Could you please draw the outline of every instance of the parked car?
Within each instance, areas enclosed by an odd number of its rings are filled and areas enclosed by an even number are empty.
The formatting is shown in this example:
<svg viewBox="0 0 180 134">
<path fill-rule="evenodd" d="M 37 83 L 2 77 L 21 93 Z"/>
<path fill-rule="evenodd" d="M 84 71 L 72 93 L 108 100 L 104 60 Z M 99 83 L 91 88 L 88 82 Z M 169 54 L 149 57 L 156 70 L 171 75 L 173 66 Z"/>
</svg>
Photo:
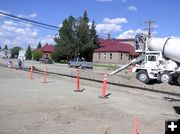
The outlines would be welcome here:
<svg viewBox="0 0 180 134">
<path fill-rule="evenodd" d="M 78 68 L 76 67 L 84 68 L 88 68 L 93 69 L 93 63 L 92 62 L 88 62 L 86 61 L 82 58 L 76 57 L 78 58 L 74 58 L 74 59 L 69 61 L 68 63 L 68 67 L 75 67 Z"/>
<path fill-rule="evenodd" d="M 52 64 L 53 62 L 53 60 L 49 58 L 42 58 L 39 60 L 43 63 L 48 64 Z"/>
</svg>

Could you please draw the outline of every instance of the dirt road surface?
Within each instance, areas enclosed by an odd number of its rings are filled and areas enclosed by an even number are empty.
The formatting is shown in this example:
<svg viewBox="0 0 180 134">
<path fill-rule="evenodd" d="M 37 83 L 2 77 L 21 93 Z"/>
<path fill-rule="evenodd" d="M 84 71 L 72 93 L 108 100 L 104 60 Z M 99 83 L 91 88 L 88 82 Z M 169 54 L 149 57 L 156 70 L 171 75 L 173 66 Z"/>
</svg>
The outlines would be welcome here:
<svg viewBox="0 0 180 134">
<path fill-rule="evenodd" d="M 48 83 L 43 83 L 43 75 L 39 74 L 33 74 L 33 80 L 29 79 L 29 73 L 27 72 L 5 68 L 0 66 L 0 134 L 134 134 L 136 113 L 138 114 L 139 122 L 139 134 L 164 134 L 165 128 L 165 120 L 170 119 L 176 119 L 180 118 L 180 98 L 163 94 L 153 93 L 146 91 L 136 90 L 109 85 L 107 85 L 107 93 L 111 93 L 108 99 L 100 99 L 97 97 L 101 95 L 101 90 L 102 84 L 81 80 L 80 89 L 85 88 L 84 92 L 78 93 L 72 91 L 76 88 L 76 80 L 72 78 L 67 78 L 59 76 L 49 75 L 47 77 Z M 163 97 L 168 97 L 173 98 L 173 101 L 168 101 Z"/>
</svg>

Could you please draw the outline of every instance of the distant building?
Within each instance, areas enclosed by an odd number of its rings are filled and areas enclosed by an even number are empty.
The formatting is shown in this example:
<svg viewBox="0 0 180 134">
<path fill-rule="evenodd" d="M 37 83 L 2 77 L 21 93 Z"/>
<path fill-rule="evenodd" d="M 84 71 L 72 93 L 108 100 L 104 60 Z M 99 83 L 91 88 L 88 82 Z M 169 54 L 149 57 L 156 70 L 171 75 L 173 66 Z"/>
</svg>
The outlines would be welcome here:
<svg viewBox="0 0 180 134">
<path fill-rule="evenodd" d="M 6 58 L 6 56 L 4 51 L 0 51 L 0 58 Z"/>
<path fill-rule="evenodd" d="M 1 49 L 0 52 L 0 58 L 10 58 L 11 56 L 11 52 L 12 51 L 8 50 Z"/>
<path fill-rule="evenodd" d="M 26 55 L 25 57 L 26 51 L 27 50 L 20 50 L 19 52 L 18 59 L 26 60 Z"/>
<path fill-rule="evenodd" d="M 39 50 L 43 53 L 43 58 L 51 58 L 51 54 L 53 53 L 55 48 L 54 47 L 53 45 L 45 44 L 44 46 L 38 49 Z"/>
<path fill-rule="evenodd" d="M 130 60 L 137 56 L 137 54 L 135 52 L 135 40 L 133 39 L 109 39 L 111 38 L 103 39 L 101 37 L 98 41 L 99 47 L 98 49 L 94 50 L 93 57 L 93 62 L 94 64 L 98 63 L 107 64 L 125 64 L 129 63 Z"/>
</svg>

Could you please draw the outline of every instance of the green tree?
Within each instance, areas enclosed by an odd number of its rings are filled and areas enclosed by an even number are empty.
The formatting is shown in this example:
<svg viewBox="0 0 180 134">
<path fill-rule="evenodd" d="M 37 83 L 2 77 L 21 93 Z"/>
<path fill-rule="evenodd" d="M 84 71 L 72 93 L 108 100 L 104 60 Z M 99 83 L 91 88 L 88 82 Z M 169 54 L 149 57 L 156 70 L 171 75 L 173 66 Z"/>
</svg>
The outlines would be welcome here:
<svg viewBox="0 0 180 134">
<path fill-rule="evenodd" d="M 43 55 L 42 52 L 38 51 L 34 51 L 32 54 L 33 60 L 39 61 L 40 59 L 40 57 L 41 59 Z"/>
<path fill-rule="evenodd" d="M 12 48 L 11 51 L 11 58 L 13 58 L 18 57 L 19 53 L 19 52 L 22 48 L 18 46 L 16 46 Z"/>
<path fill-rule="evenodd" d="M 91 56 L 90 58 L 88 53 L 91 48 L 90 30 L 89 27 L 88 22 L 89 24 L 89 19 L 87 13 L 87 11 L 85 11 L 83 15 L 83 17 L 80 17 L 79 22 L 77 29 L 77 36 L 78 40 L 77 45 L 75 52 L 76 55 L 80 54 L 80 56 L 85 58 L 87 60 L 91 60 Z"/>
<path fill-rule="evenodd" d="M 8 46 L 6 44 L 4 47 L 4 50 L 8 50 Z"/>
<path fill-rule="evenodd" d="M 93 49 L 97 49 L 99 45 L 98 44 L 98 37 L 95 27 L 96 29 L 95 22 L 96 21 L 93 21 L 91 27 L 90 31 L 90 35 L 91 45 Z"/>
<path fill-rule="evenodd" d="M 42 46 L 41 42 L 39 42 L 37 48 L 41 48 Z"/>
<path fill-rule="evenodd" d="M 26 51 L 26 55 L 25 53 L 26 56 L 26 59 L 31 60 L 32 58 L 32 53 L 30 45 L 28 45 L 28 47 Z"/>
<path fill-rule="evenodd" d="M 76 21 L 77 21 L 74 17 L 70 16 L 69 18 L 64 20 L 63 22 L 63 26 L 60 28 L 59 33 L 59 37 L 55 38 L 54 41 L 56 42 L 55 51 L 52 55 L 53 55 L 52 58 L 56 61 L 64 60 L 68 60 L 72 58 L 73 57 L 75 52 L 74 51 L 75 46 L 76 42 Z"/>
<path fill-rule="evenodd" d="M 59 37 L 56 37 L 54 40 L 56 44 L 55 47 L 55 51 L 52 55 L 52 58 L 56 61 L 64 60 L 68 60 L 76 56 L 80 56 L 84 58 L 89 61 L 92 60 L 92 56 L 94 49 L 96 49 L 98 46 L 98 37 L 95 28 L 95 23 L 93 20 L 91 28 L 89 25 L 89 20 L 88 15 L 86 10 L 81 18 L 80 16 L 78 19 L 77 19 L 72 16 L 64 20 L 62 26 L 59 31 Z"/>
<path fill-rule="evenodd" d="M 90 43 L 89 47 L 90 48 L 86 49 L 85 53 L 87 57 L 87 60 L 92 61 L 92 58 L 94 49 L 97 49 L 99 47 L 98 42 L 98 37 L 95 27 L 96 29 L 95 23 L 93 20 L 89 33 L 90 31 L 89 35 L 90 41 L 89 39 Z"/>
</svg>

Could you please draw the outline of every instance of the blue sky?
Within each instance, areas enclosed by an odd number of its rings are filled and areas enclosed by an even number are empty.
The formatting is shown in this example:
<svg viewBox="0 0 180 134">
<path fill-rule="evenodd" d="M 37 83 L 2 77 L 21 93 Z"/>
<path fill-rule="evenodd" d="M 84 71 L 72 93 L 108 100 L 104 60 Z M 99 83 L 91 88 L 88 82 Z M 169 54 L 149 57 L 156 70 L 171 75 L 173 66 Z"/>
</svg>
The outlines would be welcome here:
<svg viewBox="0 0 180 134">
<path fill-rule="evenodd" d="M 179 26 L 180 22 L 180 10 L 179 8 L 180 4 L 180 0 L 114 0 L 1 0 L 0 5 L 0 11 L 6 12 L 11 14 L 16 15 L 37 21 L 57 26 L 61 25 L 64 19 L 71 15 L 77 17 L 81 16 L 85 10 L 87 10 L 90 21 L 95 20 L 97 27 L 98 34 L 101 36 L 106 36 L 109 32 L 113 38 L 132 38 L 136 33 L 144 31 L 145 26 L 144 21 L 150 19 L 155 21 L 154 30 L 154 35 L 160 37 L 167 37 L 174 36 L 180 38 L 180 30 Z M 4 44 L 8 44 L 9 47 L 12 47 L 16 45 L 19 45 L 25 48 L 29 43 L 35 48 L 40 40 L 43 44 L 48 43 L 52 43 L 52 39 L 58 32 L 37 27 L 27 24 L 19 23 L 9 19 L 6 19 L 1 16 L 0 19 L 0 46 L 4 47 Z"/>
</svg>

